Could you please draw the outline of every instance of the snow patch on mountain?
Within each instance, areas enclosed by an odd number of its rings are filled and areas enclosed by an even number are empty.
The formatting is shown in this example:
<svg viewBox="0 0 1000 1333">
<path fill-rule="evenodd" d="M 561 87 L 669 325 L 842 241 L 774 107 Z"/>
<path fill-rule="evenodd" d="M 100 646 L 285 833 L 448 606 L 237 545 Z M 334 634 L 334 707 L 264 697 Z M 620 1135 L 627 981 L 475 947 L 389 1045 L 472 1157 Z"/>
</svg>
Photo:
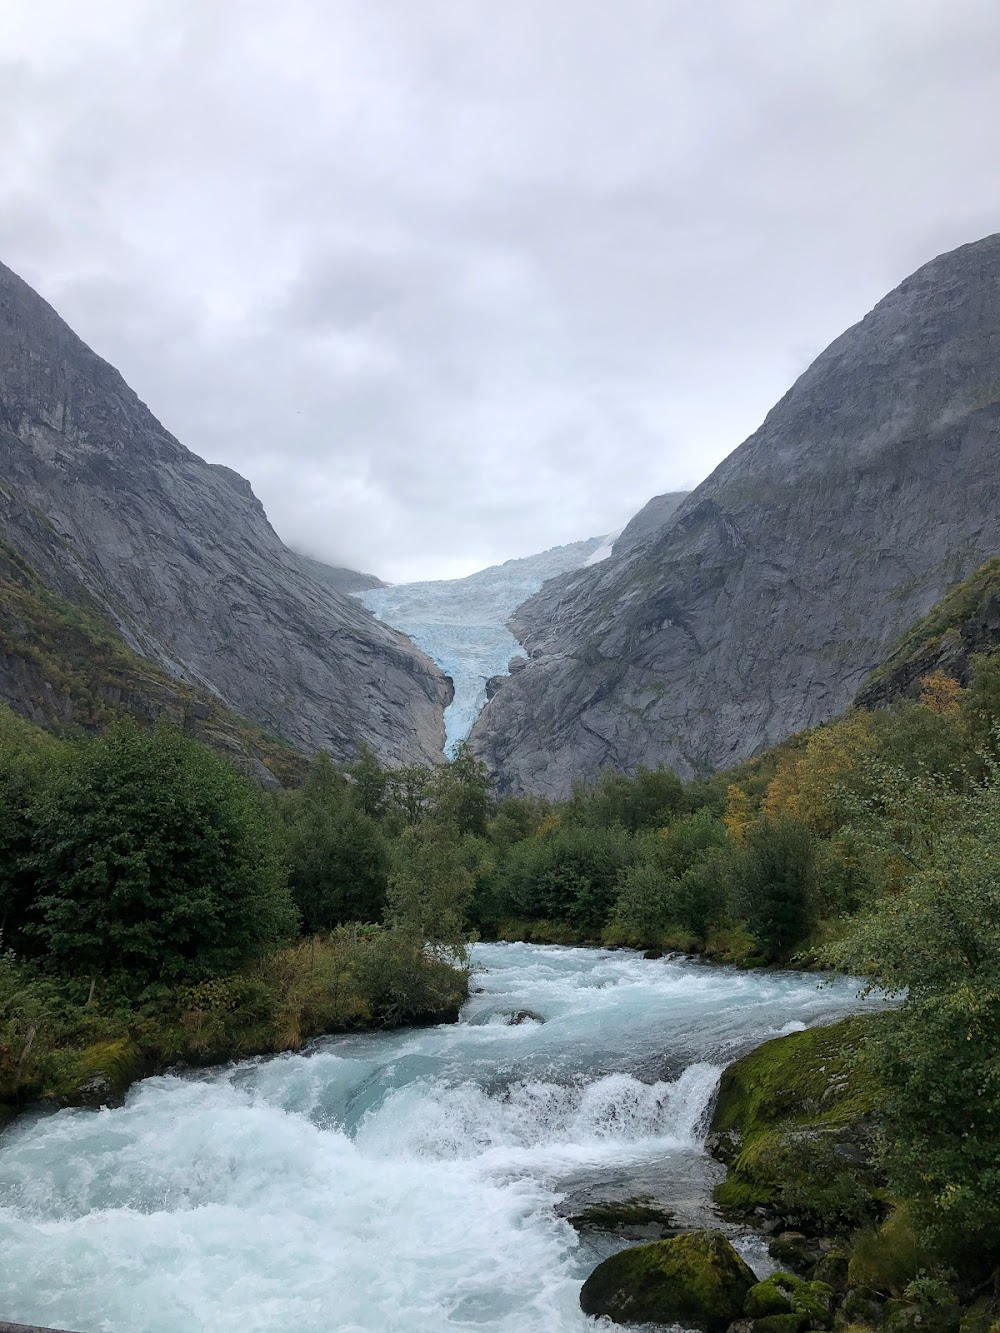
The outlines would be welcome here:
<svg viewBox="0 0 1000 1333">
<path fill-rule="evenodd" d="M 490 677 L 507 673 L 510 659 L 525 655 L 521 645 L 507 627 L 507 621 L 520 604 L 538 592 L 545 580 L 608 557 L 614 537 L 601 536 L 551 549 L 529 557 L 513 559 L 460 579 L 417 582 L 363 590 L 354 594 L 379 619 L 408 635 L 453 681 L 456 696 L 445 713 L 446 753 L 451 757 L 468 735 L 486 700 L 486 682 Z"/>
</svg>

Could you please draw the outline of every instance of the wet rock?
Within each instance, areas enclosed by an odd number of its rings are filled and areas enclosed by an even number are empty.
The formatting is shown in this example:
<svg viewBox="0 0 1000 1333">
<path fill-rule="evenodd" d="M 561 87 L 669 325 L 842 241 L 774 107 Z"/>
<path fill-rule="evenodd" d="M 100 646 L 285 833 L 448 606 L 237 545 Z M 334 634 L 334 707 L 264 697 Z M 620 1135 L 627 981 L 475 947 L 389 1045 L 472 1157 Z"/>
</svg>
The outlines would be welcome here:
<svg viewBox="0 0 1000 1333">
<path fill-rule="evenodd" d="M 769 1243 L 769 1253 L 773 1259 L 800 1271 L 811 1270 L 818 1258 L 818 1247 L 801 1233 L 792 1231 L 784 1231 Z"/>
<path fill-rule="evenodd" d="M 605 1315 L 616 1323 L 678 1323 L 710 1333 L 722 1333 L 741 1314 L 747 1293 L 755 1283 L 755 1276 L 722 1233 L 715 1231 L 695 1231 L 662 1241 L 625 1250 L 600 1263 L 584 1284 L 580 1296 L 581 1308 L 589 1315 Z"/>
<path fill-rule="evenodd" d="M 514 1026 L 532 1022 L 541 1024 L 545 1022 L 544 1017 L 537 1012 L 525 1009 L 514 1011 L 501 1011 L 497 1016 L 502 1018 L 507 1025 Z"/>
<path fill-rule="evenodd" d="M 675 1217 L 669 1212 L 654 1205 L 647 1197 L 627 1200 L 613 1200 L 597 1202 L 567 1219 L 578 1231 L 593 1230 L 607 1232 L 632 1240 L 658 1240 L 676 1234 L 678 1230 Z"/>
</svg>

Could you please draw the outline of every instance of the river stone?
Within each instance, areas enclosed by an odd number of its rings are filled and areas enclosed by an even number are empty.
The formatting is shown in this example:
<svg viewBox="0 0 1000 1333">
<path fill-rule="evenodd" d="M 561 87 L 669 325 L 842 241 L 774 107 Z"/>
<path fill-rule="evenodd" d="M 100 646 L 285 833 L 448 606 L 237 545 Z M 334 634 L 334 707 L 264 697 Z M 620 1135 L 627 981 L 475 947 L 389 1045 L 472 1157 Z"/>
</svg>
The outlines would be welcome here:
<svg viewBox="0 0 1000 1333">
<path fill-rule="evenodd" d="M 792 1315 L 796 1323 L 795 1333 L 808 1329 L 829 1329 L 833 1322 L 833 1307 L 835 1295 L 833 1288 L 822 1282 L 814 1281 L 808 1282 L 788 1273 L 779 1272 L 752 1287 L 745 1297 L 744 1314 L 755 1321 L 755 1333 L 780 1333 L 786 1324 L 771 1324 L 772 1320 Z M 768 1327 L 762 1328 L 766 1320 Z"/>
<path fill-rule="evenodd" d="M 756 1284 L 756 1277 L 722 1233 L 714 1231 L 694 1231 L 669 1239 L 631 1248 L 602 1261 L 583 1285 L 580 1297 L 581 1308 L 587 1315 L 606 1316 L 616 1323 L 678 1323 L 710 1333 L 720 1333 L 740 1317 L 748 1290 Z"/>
</svg>

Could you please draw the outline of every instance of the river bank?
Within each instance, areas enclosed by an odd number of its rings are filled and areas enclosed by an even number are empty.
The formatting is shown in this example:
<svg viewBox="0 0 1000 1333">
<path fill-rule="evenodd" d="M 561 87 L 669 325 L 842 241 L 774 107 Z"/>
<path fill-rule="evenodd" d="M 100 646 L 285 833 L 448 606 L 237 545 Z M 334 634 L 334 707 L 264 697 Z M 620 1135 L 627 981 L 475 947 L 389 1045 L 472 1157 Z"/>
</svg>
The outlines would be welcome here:
<svg viewBox="0 0 1000 1333">
<path fill-rule="evenodd" d="M 94 1107 L 120 1105 L 130 1087 L 138 1081 L 177 1066 L 204 1067 L 300 1049 L 313 1039 L 331 1034 L 455 1021 L 468 992 L 468 972 L 377 929 L 352 929 L 304 940 L 232 973 L 192 985 L 151 987 L 133 998 L 115 991 L 105 994 L 84 982 L 56 981 L 0 961 L 0 1128 L 29 1106 Z"/>
</svg>

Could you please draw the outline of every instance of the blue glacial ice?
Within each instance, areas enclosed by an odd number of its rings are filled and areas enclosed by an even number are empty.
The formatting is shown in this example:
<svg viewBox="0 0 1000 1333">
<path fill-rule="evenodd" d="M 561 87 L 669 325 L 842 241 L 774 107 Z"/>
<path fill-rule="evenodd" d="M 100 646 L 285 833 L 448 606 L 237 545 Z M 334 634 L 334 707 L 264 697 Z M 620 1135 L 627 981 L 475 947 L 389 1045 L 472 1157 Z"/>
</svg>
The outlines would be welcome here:
<svg viewBox="0 0 1000 1333">
<path fill-rule="evenodd" d="M 461 579 L 417 582 L 366 590 L 355 594 L 378 618 L 407 634 L 454 681 L 455 697 L 445 714 L 446 752 L 451 757 L 468 735 L 486 700 L 486 681 L 492 676 L 506 674 L 511 659 L 526 654 L 505 624 L 516 608 L 539 589 L 546 579 L 595 562 L 610 554 L 612 537 L 596 537 L 488 568 Z"/>
</svg>

